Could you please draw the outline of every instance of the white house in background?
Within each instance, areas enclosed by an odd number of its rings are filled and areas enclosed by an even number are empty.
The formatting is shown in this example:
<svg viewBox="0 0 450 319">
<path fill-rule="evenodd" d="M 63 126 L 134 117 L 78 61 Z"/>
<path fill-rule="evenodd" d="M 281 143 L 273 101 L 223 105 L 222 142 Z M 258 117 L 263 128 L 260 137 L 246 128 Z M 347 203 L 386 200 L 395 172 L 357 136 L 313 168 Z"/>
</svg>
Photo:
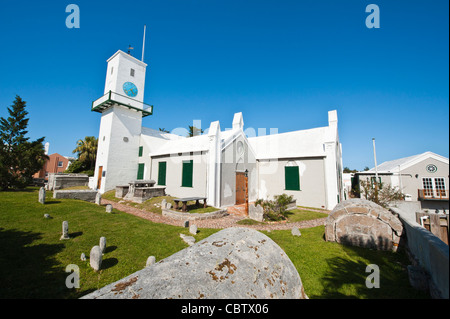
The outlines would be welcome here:
<svg viewBox="0 0 450 319">
<path fill-rule="evenodd" d="M 416 201 L 422 209 L 437 209 L 441 211 L 449 208 L 449 159 L 429 151 L 424 153 L 412 156 L 384 162 L 377 166 L 378 181 L 385 185 L 389 184 L 394 187 L 398 187 L 406 196 L 406 200 L 411 201 Z M 362 180 L 375 182 L 375 167 L 369 170 L 355 173 L 354 184 L 359 184 Z"/>
<path fill-rule="evenodd" d="M 102 193 L 135 180 L 155 180 L 158 185 L 165 186 L 167 194 L 178 197 L 207 197 L 208 205 L 221 207 L 244 203 L 246 190 L 244 175 L 248 174 L 248 192 L 250 202 L 260 198 L 267 198 L 284 193 L 293 195 L 299 205 L 332 209 L 343 197 L 342 174 L 342 149 L 339 141 L 337 111 L 328 111 L 328 126 L 285 133 L 254 137 L 247 137 L 244 131 L 244 122 L 242 113 L 234 114 L 231 129 L 222 130 L 219 121 L 212 122 L 205 134 L 188 138 L 148 128 L 142 127 L 142 117 L 152 115 L 152 106 L 145 104 L 143 100 L 146 67 L 145 63 L 119 50 L 108 61 L 106 80 L 104 95 L 92 103 L 92 110 L 101 113 L 98 150 L 95 173 L 96 186 Z"/>
</svg>

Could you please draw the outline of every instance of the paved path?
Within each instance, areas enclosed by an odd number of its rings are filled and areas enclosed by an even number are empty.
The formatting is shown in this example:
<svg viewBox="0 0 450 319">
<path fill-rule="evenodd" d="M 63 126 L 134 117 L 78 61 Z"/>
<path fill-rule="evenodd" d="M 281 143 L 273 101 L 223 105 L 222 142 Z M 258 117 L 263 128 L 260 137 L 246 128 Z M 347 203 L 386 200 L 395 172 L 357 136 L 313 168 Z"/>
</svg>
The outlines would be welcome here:
<svg viewBox="0 0 450 319">
<path fill-rule="evenodd" d="M 292 227 L 305 228 L 315 227 L 320 225 L 324 225 L 326 218 L 323 218 L 292 223 L 280 222 L 270 224 L 258 225 L 240 225 L 236 223 L 246 217 L 231 214 L 225 217 L 217 219 L 202 220 L 190 221 L 200 228 L 208 228 L 221 229 L 235 226 L 252 228 L 259 230 L 285 230 L 292 229 Z M 108 200 L 102 199 L 102 204 L 111 204 L 115 209 L 158 223 L 163 223 L 176 226 L 183 226 L 184 222 L 180 220 L 176 220 L 154 213 L 143 210 L 123 204 Z"/>
</svg>

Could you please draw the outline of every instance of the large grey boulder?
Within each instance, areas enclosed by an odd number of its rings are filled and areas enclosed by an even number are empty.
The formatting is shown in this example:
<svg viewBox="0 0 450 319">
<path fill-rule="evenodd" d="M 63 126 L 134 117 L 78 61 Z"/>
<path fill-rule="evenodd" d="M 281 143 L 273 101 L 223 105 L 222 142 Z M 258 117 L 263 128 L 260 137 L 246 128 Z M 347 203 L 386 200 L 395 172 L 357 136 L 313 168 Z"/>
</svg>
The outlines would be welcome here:
<svg viewBox="0 0 450 319">
<path fill-rule="evenodd" d="M 403 226 L 399 218 L 387 210 L 373 202 L 363 199 L 351 199 L 342 202 L 335 207 L 328 217 L 325 224 L 325 239 L 328 241 L 334 241 L 345 244 L 381 250 L 397 250 L 403 230 Z"/>
<path fill-rule="evenodd" d="M 233 299 L 264 298 L 278 298 L 301 299 L 306 298 L 300 277 L 296 269 L 286 254 L 273 240 L 256 230 L 236 227 L 222 230 L 197 243 L 166 258 L 151 266 L 143 269 L 83 297 L 87 299 L 103 298 L 108 299 L 116 299 L 141 298 L 145 299 L 172 298 L 184 298 L 188 299 L 201 298 Z"/>
</svg>

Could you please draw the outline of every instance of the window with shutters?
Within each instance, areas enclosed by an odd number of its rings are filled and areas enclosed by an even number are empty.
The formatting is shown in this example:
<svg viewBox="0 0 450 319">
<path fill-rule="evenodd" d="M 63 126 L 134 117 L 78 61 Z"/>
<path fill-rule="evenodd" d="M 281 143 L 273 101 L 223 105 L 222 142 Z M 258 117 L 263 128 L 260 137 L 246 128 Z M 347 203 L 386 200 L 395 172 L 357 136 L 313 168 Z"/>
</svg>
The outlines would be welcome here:
<svg viewBox="0 0 450 319">
<path fill-rule="evenodd" d="M 193 183 L 192 184 L 193 178 L 193 160 L 188 160 L 190 161 L 183 161 L 182 170 L 182 187 L 192 187 Z"/>
<path fill-rule="evenodd" d="M 144 171 L 145 165 L 144 163 L 139 163 L 138 166 L 137 180 L 143 180 L 144 175 Z"/>
<path fill-rule="evenodd" d="M 138 156 L 141 157 L 142 157 L 143 153 L 143 146 L 140 146 L 139 148 L 139 152 Z"/>
<path fill-rule="evenodd" d="M 166 172 L 167 162 L 159 162 L 158 167 L 158 185 L 166 185 Z"/>
<path fill-rule="evenodd" d="M 290 190 L 299 191 L 300 189 L 300 182 L 299 167 L 297 166 L 285 166 L 285 190 Z"/>
</svg>

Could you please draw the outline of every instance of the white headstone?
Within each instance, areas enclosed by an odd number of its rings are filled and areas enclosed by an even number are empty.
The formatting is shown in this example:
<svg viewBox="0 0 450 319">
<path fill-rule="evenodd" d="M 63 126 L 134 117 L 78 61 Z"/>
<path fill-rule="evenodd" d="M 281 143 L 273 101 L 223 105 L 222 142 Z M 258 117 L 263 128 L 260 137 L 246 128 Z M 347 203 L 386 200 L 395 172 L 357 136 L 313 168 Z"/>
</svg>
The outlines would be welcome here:
<svg viewBox="0 0 450 319">
<path fill-rule="evenodd" d="M 101 194 L 99 191 L 96 195 L 95 202 L 97 205 L 101 205 Z"/>
<path fill-rule="evenodd" d="M 100 270 L 102 262 L 102 252 L 100 246 L 95 246 L 91 249 L 89 258 L 90 260 L 90 266 L 96 271 Z"/>
<path fill-rule="evenodd" d="M 65 239 L 69 239 L 68 231 L 69 227 L 68 228 L 68 223 L 67 221 L 63 221 L 62 226 L 62 235 L 60 239 L 62 240 Z"/>
<path fill-rule="evenodd" d="M 103 254 L 105 252 L 106 244 L 106 239 L 105 237 L 101 237 L 99 242 L 99 246 Z"/>
<path fill-rule="evenodd" d="M 198 234 L 197 233 L 197 229 L 198 230 L 196 225 L 191 225 L 189 228 L 189 232 L 194 235 Z"/>
<path fill-rule="evenodd" d="M 148 257 L 148 258 L 146 262 L 146 267 L 150 266 L 156 263 L 156 259 L 155 256 L 152 256 Z"/>
<path fill-rule="evenodd" d="M 300 231 L 297 227 L 293 227 L 291 231 L 291 234 L 294 236 L 301 236 L 301 232 Z"/>
<path fill-rule="evenodd" d="M 46 192 L 44 187 L 41 187 L 39 190 L 39 203 L 44 204 L 45 204 L 45 202 Z"/>
</svg>

